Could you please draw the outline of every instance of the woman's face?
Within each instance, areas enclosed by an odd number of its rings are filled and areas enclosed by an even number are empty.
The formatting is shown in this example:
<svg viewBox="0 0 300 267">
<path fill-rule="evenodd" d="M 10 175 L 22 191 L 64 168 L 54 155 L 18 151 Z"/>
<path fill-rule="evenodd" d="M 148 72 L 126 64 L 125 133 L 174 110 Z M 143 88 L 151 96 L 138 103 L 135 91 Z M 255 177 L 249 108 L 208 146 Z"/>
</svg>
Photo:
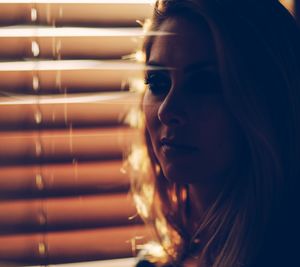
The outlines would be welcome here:
<svg viewBox="0 0 300 267">
<path fill-rule="evenodd" d="M 147 71 L 145 79 L 148 87 L 143 100 L 143 107 L 146 117 L 146 125 L 155 155 L 162 169 L 164 175 L 167 179 L 181 183 L 212 183 L 220 180 L 237 164 L 239 145 L 238 139 L 239 131 L 232 117 L 223 102 L 222 91 L 218 71 L 214 43 L 209 29 L 204 23 L 196 25 L 183 18 L 168 18 L 160 27 L 160 31 L 174 33 L 170 35 L 162 35 L 155 38 L 152 45 L 147 65 L 160 67 Z"/>
</svg>

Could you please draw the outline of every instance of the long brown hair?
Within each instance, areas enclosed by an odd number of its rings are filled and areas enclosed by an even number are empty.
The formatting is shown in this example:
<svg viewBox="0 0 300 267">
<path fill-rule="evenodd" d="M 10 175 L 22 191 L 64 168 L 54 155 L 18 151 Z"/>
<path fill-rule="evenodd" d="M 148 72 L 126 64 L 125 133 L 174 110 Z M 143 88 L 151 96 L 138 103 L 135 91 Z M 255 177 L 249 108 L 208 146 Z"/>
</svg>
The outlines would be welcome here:
<svg viewBox="0 0 300 267">
<path fill-rule="evenodd" d="M 153 152 L 147 131 L 145 133 L 145 159 L 148 163 L 149 170 L 142 175 L 134 175 L 132 190 L 138 205 L 143 207 L 142 218 L 154 225 L 160 243 L 165 250 L 170 262 L 179 263 L 195 251 L 204 259 L 209 266 L 218 267 L 253 266 L 259 261 L 263 262 L 262 254 L 267 255 L 266 246 L 272 246 L 272 240 L 285 240 L 278 230 L 275 234 L 275 229 L 288 225 L 287 221 L 293 202 L 291 196 L 296 195 L 291 190 L 299 178 L 300 152 L 299 138 L 300 134 L 300 34 L 295 21 L 286 9 L 276 0 L 160 0 L 156 2 L 152 20 L 148 31 L 158 32 L 161 24 L 168 18 L 179 16 L 195 22 L 204 21 L 209 26 L 214 38 L 221 77 L 223 85 L 223 96 L 226 104 L 242 130 L 247 144 L 245 151 L 247 162 L 233 183 L 226 185 L 218 197 L 207 211 L 196 232 L 192 237 L 187 234 L 185 221 L 186 209 L 189 198 L 187 187 L 170 182 L 164 178 L 157 160 Z M 154 37 L 150 35 L 145 38 L 144 47 L 146 62 L 149 57 Z"/>
</svg>

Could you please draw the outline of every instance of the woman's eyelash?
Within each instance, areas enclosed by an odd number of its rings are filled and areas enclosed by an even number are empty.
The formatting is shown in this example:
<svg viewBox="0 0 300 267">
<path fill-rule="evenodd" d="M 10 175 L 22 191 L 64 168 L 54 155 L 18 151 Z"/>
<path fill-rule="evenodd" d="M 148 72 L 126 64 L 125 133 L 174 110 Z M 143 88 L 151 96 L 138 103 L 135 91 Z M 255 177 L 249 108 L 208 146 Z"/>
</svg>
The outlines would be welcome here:
<svg viewBox="0 0 300 267">
<path fill-rule="evenodd" d="M 155 95 L 163 94 L 167 92 L 168 91 L 171 84 L 171 82 L 169 78 L 162 74 L 158 74 L 147 74 L 145 77 L 144 82 L 147 86 L 148 85 L 149 90 Z"/>
<path fill-rule="evenodd" d="M 144 79 L 145 84 L 148 84 L 153 81 L 166 80 L 169 78 L 165 77 L 165 75 L 159 74 L 153 74 L 149 73 L 151 74 L 146 74 L 144 78 Z"/>
<path fill-rule="evenodd" d="M 145 76 L 144 79 L 144 84 L 148 85 L 150 83 L 150 79 L 149 76 Z"/>
</svg>

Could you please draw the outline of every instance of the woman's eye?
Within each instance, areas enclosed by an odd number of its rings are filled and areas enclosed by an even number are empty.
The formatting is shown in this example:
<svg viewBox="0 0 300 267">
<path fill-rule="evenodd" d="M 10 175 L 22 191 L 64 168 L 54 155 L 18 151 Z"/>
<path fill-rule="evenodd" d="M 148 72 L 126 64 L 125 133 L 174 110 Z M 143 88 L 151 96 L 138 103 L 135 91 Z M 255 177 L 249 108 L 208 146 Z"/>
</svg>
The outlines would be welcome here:
<svg viewBox="0 0 300 267">
<path fill-rule="evenodd" d="M 169 78 L 164 75 L 160 74 L 150 74 L 146 76 L 145 80 L 145 84 L 148 85 L 149 90 L 155 95 L 161 95 L 166 93 L 169 91 L 171 84 L 171 82 Z"/>
</svg>

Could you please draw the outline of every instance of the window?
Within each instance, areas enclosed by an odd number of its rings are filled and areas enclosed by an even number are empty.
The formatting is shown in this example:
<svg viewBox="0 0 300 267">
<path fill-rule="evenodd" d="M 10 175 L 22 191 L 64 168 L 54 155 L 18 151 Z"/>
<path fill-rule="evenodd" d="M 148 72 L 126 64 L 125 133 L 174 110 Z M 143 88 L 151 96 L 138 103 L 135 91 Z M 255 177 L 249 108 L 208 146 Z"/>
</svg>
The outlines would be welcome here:
<svg viewBox="0 0 300 267">
<path fill-rule="evenodd" d="M 0 59 L 0 141 L 1 145 L 0 156 L 0 262 L 12 262 L 21 265 L 34 265 L 74 263 L 75 266 L 94 266 L 92 261 L 126 258 L 134 256 L 134 237 L 145 236 L 145 230 L 138 219 L 127 219 L 135 214 L 135 209 L 128 195 L 129 181 L 127 175 L 121 172 L 123 151 L 135 137 L 136 132 L 123 122 L 123 118 L 137 101 L 135 94 L 129 91 L 130 78 L 139 78 L 141 74 L 141 65 L 131 60 L 120 60 L 125 56 L 135 52 L 142 35 L 142 29 L 135 20 L 143 21 L 150 14 L 152 1 L 134 1 L 130 0 L 108 1 L 99 0 L 85 1 L 24 1 L 0 1 Z M 132 259 L 123 259 L 121 266 L 132 265 Z M 86 262 L 83 264 L 75 265 L 75 262 Z M 115 263 L 120 267 L 120 260 Z M 104 266 L 111 266 L 105 261 Z"/>
</svg>

